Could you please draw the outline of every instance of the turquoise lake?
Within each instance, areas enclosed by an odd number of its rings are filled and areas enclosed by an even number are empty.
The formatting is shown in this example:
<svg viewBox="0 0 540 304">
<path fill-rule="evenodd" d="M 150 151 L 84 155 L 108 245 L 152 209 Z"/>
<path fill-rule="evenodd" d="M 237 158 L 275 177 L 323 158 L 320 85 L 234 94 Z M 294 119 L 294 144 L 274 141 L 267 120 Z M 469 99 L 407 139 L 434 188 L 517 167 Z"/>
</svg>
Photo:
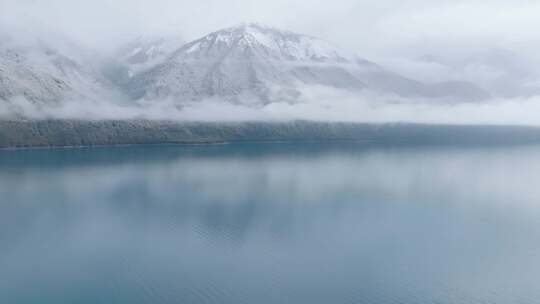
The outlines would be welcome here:
<svg viewBox="0 0 540 304">
<path fill-rule="evenodd" d="M 325 143 L 244 143 L 192 146 L 173 145 L 0 151 L 0 303 L 28 304 L 126 303 L 380 303 L 384 304 L 411 303 L 474 303 L 485 304 L 540 303 L 540 146 L 482 147 L 436 146 L 397 146 L 347 142 Z"/>
</svg>

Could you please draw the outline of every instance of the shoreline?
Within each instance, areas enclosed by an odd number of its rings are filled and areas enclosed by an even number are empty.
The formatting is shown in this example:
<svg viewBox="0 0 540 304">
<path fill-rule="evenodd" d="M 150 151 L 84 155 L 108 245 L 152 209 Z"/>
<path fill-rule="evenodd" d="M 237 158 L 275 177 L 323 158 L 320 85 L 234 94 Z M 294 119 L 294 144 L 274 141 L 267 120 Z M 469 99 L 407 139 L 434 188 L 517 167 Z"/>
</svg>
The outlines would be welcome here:
<svg viewBox="0 0 540 304">
<path fill-rule="evenodd" d="M 220 145 L 245 142 L 264 143 L 353 142 L 378 143 L 404 145 L 481 145 L 540 144 L 540 126 L 452 125 L 407 124 L 403 123 L 375 124 L 336 122 L 294 121 L 286 122 L 183 122 L 161 121 L 92 121 L 70 120 L 42 120 L 38 121 L 20 120 L 0 120 L 0 150 L 20 150 L 31 149 L 112 147 L 150 145 Z"/>
</svg>

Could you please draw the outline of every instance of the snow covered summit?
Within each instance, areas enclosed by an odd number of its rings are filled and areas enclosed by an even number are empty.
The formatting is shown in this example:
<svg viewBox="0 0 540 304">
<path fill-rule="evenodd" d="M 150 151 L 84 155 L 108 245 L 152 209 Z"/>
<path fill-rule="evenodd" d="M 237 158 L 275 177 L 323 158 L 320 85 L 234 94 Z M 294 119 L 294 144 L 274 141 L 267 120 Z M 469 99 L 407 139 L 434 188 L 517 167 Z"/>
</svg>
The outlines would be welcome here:
<svg viewBox="0 0 540 304">
<path fill-rule="evenodd" d="M 347 62 L 352 61 L 353 57 L 349 54 L 345 55 L 336 48 L 327 42 L 320 39 L 283 30 L 278 29 L 255 23 L 247 23 L 215 32 L 199 40 L 192 42 L 186 50 L 186 53 L 191 53 L 203 50 L 210 49 L 215 46 L 228 48 L 235 47 L 251 49 L 255 52 L 261 52 L 258 54 L 274 60 L 293 61 L 339 62 Z"/>
<path fill-rule="evenodd" d="M 150 99 L 171 99 L 178 103 L 191 102 L 214 97 L 229 101 L 255 104 L 294 99 L 299 93 L 299 86 L 317 85 L 352 91 L 367 89 L 407 97 L 443 98 L 448 97 L 463 101 L 480 99 L 486 97 L 486 93 L 472 84 L 464 82 L 451 82 L 432 84 L 425 84 L 399 75 L 361 58 L 342 50 L 323 40 L 313 37 L 253 23 L 243 24 L 213 32 L 199 39 L 186 44 L 172 53 L 168 59 L 153 68 L 135 75 L 126 86 L 132 97 Z"/>
<path fill-rule="evenodd" d="M 354 57 L 339 50 L 322 40 L 308 36 L 280 30 L 256 24 L 243 24 L 215 32 L 185 45 L 173 53 L 170 58 L 157 67 L 134 77 L 129 89 L 138 98 L 173 98 L 179 102 L 187 102 L 215 96 L 229 100 L 253 102 L 271 102 L 280 97 L 290 97 L 297 94 L 295 88 L 299 83 L 315 84 L 354 89 L 361 89 L 366 87 L 361 81 L 340 65 L 354 63 Z"/>
</svg>

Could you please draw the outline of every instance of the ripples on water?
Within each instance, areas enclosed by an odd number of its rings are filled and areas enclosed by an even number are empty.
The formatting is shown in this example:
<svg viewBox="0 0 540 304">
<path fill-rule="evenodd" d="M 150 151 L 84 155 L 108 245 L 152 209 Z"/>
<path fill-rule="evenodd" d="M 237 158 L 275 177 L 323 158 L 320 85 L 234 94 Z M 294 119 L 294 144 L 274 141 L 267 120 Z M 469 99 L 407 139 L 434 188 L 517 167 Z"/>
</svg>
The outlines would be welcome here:
<svg viewBox="0 0 540 304">
<path fill-rule="evenodd" d="M 540 247 L 540 147 L 477 148 L 439 147 L 376 147 L 355 143 L 241 144 L 217 146 L 164 146 L 8 151 L 0 151 L 0 303 L 462 303 L 540 303 Z"/>
</svg>

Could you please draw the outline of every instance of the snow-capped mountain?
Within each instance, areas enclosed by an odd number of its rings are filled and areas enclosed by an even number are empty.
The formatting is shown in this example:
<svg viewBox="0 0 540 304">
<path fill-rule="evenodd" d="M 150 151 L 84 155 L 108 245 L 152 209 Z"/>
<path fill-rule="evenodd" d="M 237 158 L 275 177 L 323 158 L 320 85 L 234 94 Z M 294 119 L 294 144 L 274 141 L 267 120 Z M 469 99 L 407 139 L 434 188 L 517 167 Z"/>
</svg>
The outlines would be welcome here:
<svg viewBox="0 0 540 304">
<path fill-rule="evenodd" d="M 22 53 L 15 50 L 8 49 L 0 50 L 0 99 L 6 100 L 18 96 L 23 96 L 29 100 L 36 103 L 41 102 L 47 103 L 58 102 L 67 92 L 71 91 L 69 85 L 62 79 L 52 74 L 42 70 L 34 68 L 32 64 L 28 64 L 28 58 Z"/>
<path fill-rule="evenodd" d="M 215 96 L 229 100 L 256 103 L 260 102 L 267 103 L 275 100 L 295 98 L 299 93 L 298 88 L 303 85 L 319 85 L 355 91 L 366 89 L 408 97 L 452 98 L 458 101 L 467 101 L 485 98 L 488 94 L 472 84 L 464 82 L 452 82 L 433 84 L 425 84 L 393 73 L 371 62 L 339 49 L 327 42 L 317 38 L 256 24 L 244 24 L 215 32 L 187 44 L 173 52 L 168 59 L 154 67 L 133 76 L 126 87 L 133 97 L 151 99 L 171 98 L 180 103 L 194 101 Z"/>
<path fill-rule="evenodd" d="M 352 56 L 343 54 L 334 47 L 319 39 L 254 24 L 245 24 L 215 32 L 190 43 L 175 51 L 169 59 L 152 69 L 135 76 L 130 84 L 130 89 L 135 97 L 156 98 L 172 97 L 181 101 L 190 101 L 213 96 L 237 100 L 240 96 L 246 99 L 269 102 L 275 96 L 295 94 L 295 85 L 300 82 L 358 89 L 366 88 L 362 82 L 347 71 L 338 66 L 355 60 Z"/>
<path fill-rule="evenodd" d="M 97 71 L 87 64 L 78 61 L 65 55 L 41 42 L 23 46 L 4 43 L 0 49 L 0 100 L 7 101 L 16 97 L 23 97 L 30 102 L 37 105 L 49 105 L 58 104 L 66 100 L 76 101 L 82 99 L 100 98 L 115 90 L 111 84 Z"/>
<path fill-rule="evenodd" d="M 156 38 L 142 37 L 122 48 L 115 59 L 101 67 L 99 56 L 88 56 L 89 51 L 77 49 L 73 52 L 42 42 L 22 45 L 0 41 L 0 100 L 10 101 L 15 97 L 21 96 L 35 105 L 49 105 L 60 104 L 65 101 L 92 100 L 117 102 L 125 97 L 116 93 L 121 89 L 135 99 L 157 100 L 167 99 L 180 104 L 211 98 L 253 105 L 259 105 L 279 101 L 296 102 L 306 87 L 321 86 L 353 92 L 371 91 L 408 97 L 443 98 L 458 102 L 482 99 L 487 96 L 485 92 L 468 82 L 448 82 L 427 84 L 404 77 L 350 53 L 344 51 L 318 38 L 255 24 L 244 24 L 214 32 L 198 40 L 184 44 L 181 39 L 160 37 Z"/>
</svg>

